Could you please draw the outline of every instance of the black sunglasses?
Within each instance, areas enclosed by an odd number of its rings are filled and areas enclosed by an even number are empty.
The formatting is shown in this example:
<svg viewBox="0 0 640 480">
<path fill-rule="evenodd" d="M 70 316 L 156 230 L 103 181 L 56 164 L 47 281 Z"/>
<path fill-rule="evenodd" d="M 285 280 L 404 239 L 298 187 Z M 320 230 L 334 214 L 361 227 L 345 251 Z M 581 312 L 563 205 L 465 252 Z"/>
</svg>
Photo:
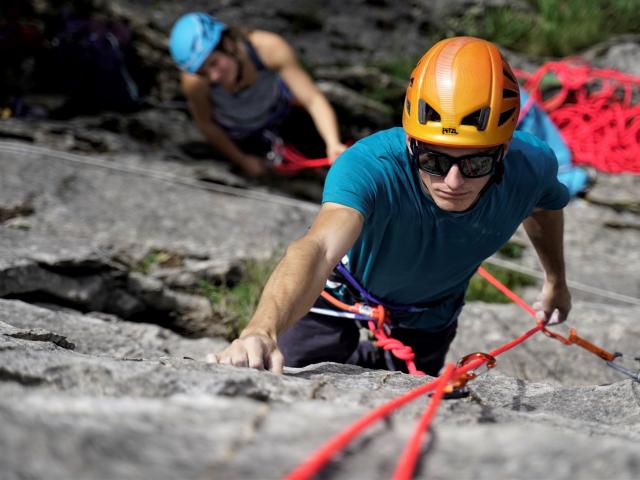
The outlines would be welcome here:
<svg viewBox="0 0 640 480">
<path fill-rule="evenodd" d="M 494 149 L 458 157 L 453 157 L 444 153 L 432 150 L 432 146 L 426 143 L 411 139 L 410 145 L 413 156 L 419 168 L 423 171 L 434 176 L 446 176 L 453 165 L 457 165 L 463 176 L 467 178 L 479 178 L 494 173 L 496 165 L 501 159 L 503 151 L 502 144 Z"/>
</svg>

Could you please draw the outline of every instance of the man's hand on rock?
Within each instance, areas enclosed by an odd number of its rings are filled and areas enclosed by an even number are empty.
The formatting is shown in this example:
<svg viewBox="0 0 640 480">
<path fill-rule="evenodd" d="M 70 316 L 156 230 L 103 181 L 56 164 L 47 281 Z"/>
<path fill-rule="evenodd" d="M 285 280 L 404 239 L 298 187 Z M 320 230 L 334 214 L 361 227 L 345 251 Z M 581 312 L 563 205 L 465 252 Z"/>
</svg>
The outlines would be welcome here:
<svg viewBox="0 0 640 480">
<path fill-rule="evenodd" d="M 228 347 L 219 353 L 211 354 L 207 356 L 207 361 L 213 363 L 230 365 L 260 369 L 266 369 L 278 374 L 282 373 L 283 369 L 284 358 L 277 346 L 277 342 L 267 335 L 257 334 L 249 334 L 235 340 Z"/>
</svg>

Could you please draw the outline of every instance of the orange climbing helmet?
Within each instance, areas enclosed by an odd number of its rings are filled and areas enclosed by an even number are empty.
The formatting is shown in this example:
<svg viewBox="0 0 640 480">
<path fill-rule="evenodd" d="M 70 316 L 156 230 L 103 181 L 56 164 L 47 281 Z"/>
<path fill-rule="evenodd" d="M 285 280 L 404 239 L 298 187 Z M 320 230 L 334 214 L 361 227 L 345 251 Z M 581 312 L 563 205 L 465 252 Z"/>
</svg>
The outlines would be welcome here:
<svg viewBox="0 0 640 480">
<path fill-rule="evenodd" d="M 425 53 L 412 72 L 407 89 L 403 111 L 403 127 L 408 135 L 417 140 L 444 146 L 475 148 L 497 146 L 510 140 L 516 127 L 520 103 L 518 83 L 508 64 L 493 43 L 475 37 L 455 37 L 439 41 Z"/>
</svg>

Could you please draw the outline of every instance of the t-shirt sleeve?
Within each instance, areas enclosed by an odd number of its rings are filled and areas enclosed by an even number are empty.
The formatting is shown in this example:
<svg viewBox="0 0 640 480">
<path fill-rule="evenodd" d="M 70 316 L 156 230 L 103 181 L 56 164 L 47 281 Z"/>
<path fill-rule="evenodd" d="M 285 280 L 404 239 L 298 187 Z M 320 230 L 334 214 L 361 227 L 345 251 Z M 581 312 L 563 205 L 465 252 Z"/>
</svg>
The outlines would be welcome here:
<svg viewBox="0 0 640 480">
<path fill-rule="evenodd" d="M 569 202 L 570 198 L 570 194 L 566 186 L 561 183 L 557 178 L 558 168 L 558 162 L 552 149 L 546 144 L 541 142 L 542 148 L 542 169 L 541 184 L 539 190 L 538 200 L 535 207 L 549 210 L 558 210 L 564 208 Z"/>
<path fill-rule="evenodd" d="M 357 143 L 340 155 L 331 167 L 325 181 L 322 201 L 335 203 L 356 209 L 362 214 L 366 221 L 376 208 L 376 198 L 380 183 L 381 172 L 375 156 L 368 146 Z"/>
</svg>

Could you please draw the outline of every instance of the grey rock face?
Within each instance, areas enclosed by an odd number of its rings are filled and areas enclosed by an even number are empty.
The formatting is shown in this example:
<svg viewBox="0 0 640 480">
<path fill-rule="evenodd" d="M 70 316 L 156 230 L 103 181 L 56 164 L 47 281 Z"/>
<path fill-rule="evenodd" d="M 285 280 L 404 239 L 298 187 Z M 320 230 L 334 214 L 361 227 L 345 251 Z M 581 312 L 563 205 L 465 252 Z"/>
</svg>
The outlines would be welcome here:
<svg viewBox="0 0 640 480">
<path fill-rule="evenodd" d="M 502 355 L 496 367 L 497 371 L 524 381 L 542 381 L 559 385 L 593 385 L 617 382 L 624 378 L 612 369 L 607 367 L 604 361 L 575 345 L 566 346 L 539 333 L 521 346 Z M 640 307 L 625 307 L 593 303 L 578 302 L 570 314 L 570 324 L 580 336 L 610 351 L 623 353 L 625 363 L 636 370 L 640 369 L 640 361 L 633 360 L 640 355 L 640 329 L 636 320 L 640 314 Z M 460 318 L 457 337 L 449 353 L 449 360 L 455 361 L 467 353 L 474 351 L 488 352 L 510 339 L 515 338 L 536 325 L 533 319 L 516 305 L 510 305 L 499 308 L 478 302 L 466 306 Z M 550 329 L 568 337 L 568 327 L 558 326 Z"/>
<path fill-rule="evenodd" d="M 207 365 L 201 361 L 206 353 L 222 346 L 211 340 L 186 340 L 156 326 L 105 321 L 86 316 L 65 314 L 37 308 L 21 302 L 0 300 L 0 447 L 0 463 L 10 478 L 280 478 L 337 432 L 374 407 L 422 384 L 425 380 L 397 373 L 365 370 L 353 366 L 321 364 L 301 369 L 288 369 L 283 377 L 248 369 Z M 494 372 L 479 378 L 471 384 L 472 396 L 459 400 L 448 400 L 441 406 L 434 428 L 435 436 L 417 478 L 588 478 L 595 477 L 635 478 L 640 472 L 636 454 L 640 440 L 639 384 L 620 379 L 606 385 L 562 386 L 503 376 Z M 426 402 L 418 399 L 398 412 L 391 421 L 374 425 L 325 470 L 333 478 L 390 478 L 399 454 Z M 485 308 L 498 318 L 514 316 L 511 306 Z M 524 354 L 533 358 L 551 354 L 534 342 Z M 479 328 L 472 342 L 490 340 L 494 334 Z M 615 316 L 631 323 L 637 313 L 620 309 Z M 465 320 L 486 327 L 486 319 L 475 316 Z"/>
<path fill-rule="evenodd" d="M 61 305 L 86 312 L 99 311 L 137 320 L 150 320 L 192 334 L 229 335 L 228 328 L 221 325 L 208 300 L 196 294 L 201 281 L 217 284 L 238 278 L 239 259 L 266 257 L 305 231 L 318 207 L 262 192 L 219 186 L 201 183 L 188 173 L 167 173 L 165 163 L 148 155 L 143 166 L 128 156 L 97 159 L 48 150 L 23 144 L 7 142 L 0 145 L 0 163 L 3 173 L 0 179 L 0 205 L 14 205 L 16 201 L 31 202 L 28 213 L 16 212 L 0 228 L 0 296 Z M 141 271 L 147 257 L 157 250 L 169 252 L 179 260 L 167 268 L 152 264 L 146 273 Z M 236 195 L 237 201 L 228 201 L 228 191 Z"/>
<path fill-rule="evenodd" d="M 204 363 L 207 354 L 224 349 L 229 330 L 196 288 L 203 281 L 219 283 L 239 278 L 238 259 L 266 257 L 306 231 L 319 207 L 272 194 L 231 173 L 225 162 L 188 160 L 177 145 L 202 140 L 180 105 L 159 104 L 157 109 L 120 117 L 109 115 L 66 122 L 0 122 L 0 136 L 47 147 L 0 141 L 0 400 L 0 477 L 10 479 L 281 478 L 339 431 L 370 410 L 424 383 L 423 378 L 328 363 L 286 370 L 285 375 Z M 471 382 L 469 397 L 443 402 L 427 441 L 417 478 L 630 479 L 640 478 L 640 387 L 575 345 L 570 347 L 538 335 L 498 358 L 497 368 Z M 130 20 L 144 37 L 144 58 L 164 68 L 156 97 L 167 101 L 177 94 L 177 76 L 166 54 L 166 34 L 177 15 L 193 8 L 216 9 L 224 20 L 282 32 L 301 25 L 309 32 L 293 44 L 308 64 L 316 69 L 323 89 L 334 102 L 346 106 L 363 129 L 392 123 L 394 112 L 361 95 L 368 89 L 387 88 L 401 95 L 404 87 L 375 68 L 364 71 L 343 65 L 374 64 L 398 55 L 417 58 L 431 42 L 425 34 L 444 17 L 465 9 L 501 5 L 502 0 L 397 3 L 380 0 L 356 1 L 362 15 L 343 16 L 334 1 L 320 7 L 313 2 L 237 2 L 153 2 L 144 1 L 104 2 L 104 8 Z M 637 176 L 601 176 L 586 200 L 574 200 L 566 210 L 566 254 L 569 279 L 608 291 L 640 298 Z M 421 398 L 400 409 L 391 420 L 375 424 L 328 465 L 321 478 L 390 478 L 400 453 L 428 399 Z M 622 351 L 624 366 L 640 369 L 639 307 L 577 290 L 570 322 L 584 337 L 612 351 Z M 515 306 L 467 304 L 448 360 L 455 361 L 469 352 L 488 351 L 532 328 L 532 320 Z M 632 37 L 585 53 L 595 64 L 637 73 L 638 38 Z M 507 52 L 512 64 L 531 71 L 539 61 Z M 518 264 L 537 270 L 538 262 L 530 246 Z M 156 251 L 176 260 L 172 264 L 144 263 Z M 206 336 L 197 340 L 178 336 L 175 331 Z M 74 155 L 67 152 L 100 152 L 100 156 Z"/>
</svg>

